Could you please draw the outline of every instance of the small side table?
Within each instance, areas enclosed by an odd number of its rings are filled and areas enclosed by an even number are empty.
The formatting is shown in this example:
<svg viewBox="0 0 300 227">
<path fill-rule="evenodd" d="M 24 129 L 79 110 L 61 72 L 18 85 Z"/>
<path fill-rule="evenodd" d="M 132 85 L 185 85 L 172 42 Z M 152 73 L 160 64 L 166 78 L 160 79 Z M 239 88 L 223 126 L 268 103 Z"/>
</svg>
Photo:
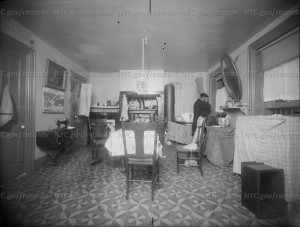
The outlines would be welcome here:
<svg viewBox="0 0 300 227">
<path fill-rule="evenodd" d="M 281 217 L 285 215 L 286 207 L 286 203 L 284 199 L 284 173 L 282 169 L 278 169 L 268 166 L 264 164 L 254 163 L 245 164 L 242 165 L 242 173 L 241 186 L 242 190 L 241 201 L 242 206 L 247 208 L 257 216 L 257 218 L 277 217 Z"/>
<path fill-rule="evenodd" d="M 57 165 L 58 163 L 57 161 L 59 157 L 59 159 L 60 163 L 64 164 L 62 160 L 61 159 L 61 155 L 69 153 L 69 149 L 72 147 L 73 143 L 73 132 L 75 129 L 75 127 L 70 127 L 66 128 L 60 128 L 51 130 L 41 131 L 36 132 L 36 145 L 47 150 L 47 159 L 51 159 L 50 160 L 53 165 Z"/>
</svg>

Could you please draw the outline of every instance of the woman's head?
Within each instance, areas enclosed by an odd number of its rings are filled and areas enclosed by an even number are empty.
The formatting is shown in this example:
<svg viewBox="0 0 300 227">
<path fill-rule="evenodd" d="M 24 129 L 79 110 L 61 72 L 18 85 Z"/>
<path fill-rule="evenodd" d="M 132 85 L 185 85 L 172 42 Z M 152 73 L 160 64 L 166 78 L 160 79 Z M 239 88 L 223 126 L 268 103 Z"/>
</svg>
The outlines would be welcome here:
<svg viewBox="0 0 300 227">
<path fill-rule="evenodd" d="M 209 97 L 206 93 L 201 93 L 200 95 L 200 99 L 207 102 Z"/>
</svg>

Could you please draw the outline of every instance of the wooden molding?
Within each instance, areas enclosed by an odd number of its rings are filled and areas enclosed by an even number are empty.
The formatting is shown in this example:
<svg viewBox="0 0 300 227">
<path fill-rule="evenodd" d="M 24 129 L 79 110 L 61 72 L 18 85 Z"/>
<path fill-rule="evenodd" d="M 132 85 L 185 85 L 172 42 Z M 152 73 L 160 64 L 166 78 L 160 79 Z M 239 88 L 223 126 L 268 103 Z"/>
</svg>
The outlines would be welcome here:
<svg viewBox="0 0 300 227">
<path fill-rule="evenodd" d="M 25 112 L 25 149 L 24 164 L 25 162 L 24 169 L 25 173 L 33 171 L 34 167 L 35 147 L 35 110 L 36 106 L 35 105 L 36 101 L 35 86 L 36 81 L 35 72 L 35 51 L 29 47 L 15 39 L 4 33 L 0 32 L 0 39 L 2 44 L 8 46 L 21 52 L 26 56 L 26 75 L 30 76 L 26 76 L 25 85 L 25 107 L 26 105 Z"/>
</svg>

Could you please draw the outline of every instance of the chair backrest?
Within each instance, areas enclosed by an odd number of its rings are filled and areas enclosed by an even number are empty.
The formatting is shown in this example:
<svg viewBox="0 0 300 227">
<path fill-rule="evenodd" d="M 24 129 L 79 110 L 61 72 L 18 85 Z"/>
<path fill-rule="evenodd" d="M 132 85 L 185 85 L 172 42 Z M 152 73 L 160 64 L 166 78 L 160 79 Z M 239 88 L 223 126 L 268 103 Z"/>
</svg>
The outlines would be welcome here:
<svg viewBox="0 0 300 227">
<path fill-rule="evenodd" d="M 126 132 L 124 131 L 134 131 L 135 143 L 136 146 L 135 155 L 142 157 L 141 156 L 145 155 L 144 150 L 144 132 L 147 131 L 154 131 L 154 140 L 153 138 L 154 144 L 154 150 L 152 155 L 148 154 L 146 155 L 149 156 L 153 156 L 154 160 L 156 158 L 157 148 L 157 123 L 155 122 L 146 123 L 136 122 L 124 122 L 123 120 L 122 125 L 122 133 L 124 148 L 124 152 L 126 157 L 128 156 L 126 143 L 127 141 L 126 136 Z"/>
<path fill-rule="evenodd" d="M 197 139 L 196 144 L 197 142 L 197 146 L 201 151 L 201 148 L 204 142 L 205 138 L 206 123 L 206 119 L 205 117 L 201 125 L 202 126 L 197 126 L 198 128 L 198 132 Z"/>
</svg>

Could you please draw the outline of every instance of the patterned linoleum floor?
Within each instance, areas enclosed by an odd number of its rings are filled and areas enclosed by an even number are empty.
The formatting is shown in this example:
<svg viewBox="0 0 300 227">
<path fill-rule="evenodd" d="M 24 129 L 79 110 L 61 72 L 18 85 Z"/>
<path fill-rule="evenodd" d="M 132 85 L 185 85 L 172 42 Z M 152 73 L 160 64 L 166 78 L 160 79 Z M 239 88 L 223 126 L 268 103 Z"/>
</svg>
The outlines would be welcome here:
<svg viewBox="0 0 300 227">
<path fill-rule="evenodd" d="M 214 166 L 204 159 L 203 164 L 204 177 L 202 177 L 198 169 L 182 167 L 182 171 L 177 176 L 176 167 L 176 154 L 173 146 L 165 146 L 163 152 L 166 158 L 161 160 L 160 179 L 160 187 L 155 192 L 154 202 L 151 201 L 149 184 L 135 185 L 128 202 L 125 197 L 125 176 L 117 168 L 118 164 L 109 156 L 106 161 L 94 166 L 90 166 L 90 152 L 88 148 L 84 149 L 79 153 L 73 155 L 65 165 L 57 166 L 46 166 L 35 172 L 20 177 L 1 188 L 2 224 L 7 222 L 25 226 L 152 226 L 153 219 L 153 226 L 276 226 L 279 219 L 256 219 L 254 215 L 240 204 L 240 178 L 233 175 L 232 167 L 222 168 Z"/>
</svg>

